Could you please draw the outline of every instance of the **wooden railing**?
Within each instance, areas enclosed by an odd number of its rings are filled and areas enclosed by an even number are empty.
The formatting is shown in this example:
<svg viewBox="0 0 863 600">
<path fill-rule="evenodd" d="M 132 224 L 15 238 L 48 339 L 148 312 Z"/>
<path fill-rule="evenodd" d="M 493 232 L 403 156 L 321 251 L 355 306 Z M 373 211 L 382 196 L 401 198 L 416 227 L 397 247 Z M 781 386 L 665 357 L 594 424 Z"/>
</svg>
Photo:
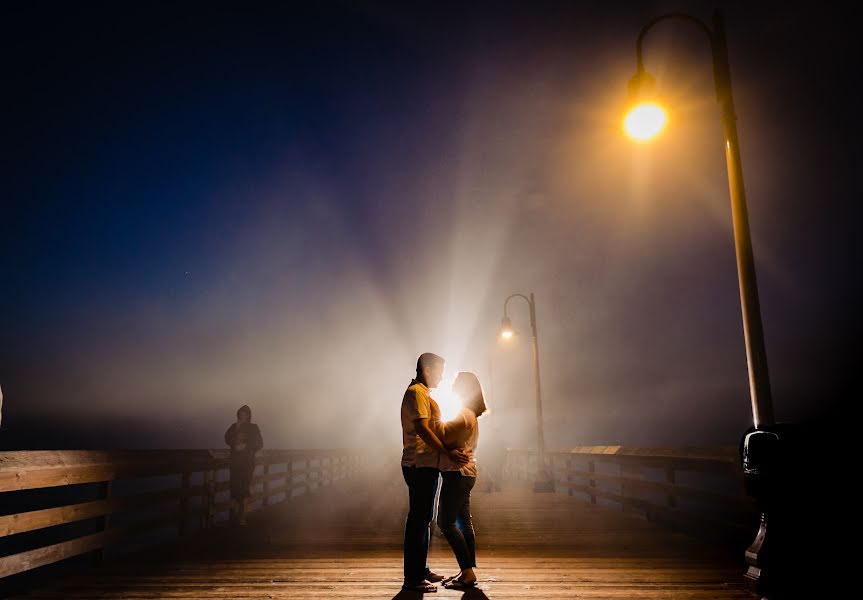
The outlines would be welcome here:
<svg viewBox="0 0 863 600">
<path fill-rule="evenodd" d="M 158 538 L 162 540 L 209 527 L 227 518 L 230 505 L 227 450 L 143 450 L 139 451 L 0 451 L 0 579 L 68 558 L 90 553 L 97 563 L 106 547 L 128 545 L 129 541 Z M 367 453 L 359 450 L 264 450 L 257 455 L 249 509 L 254 510 L 317 490 L 353 476 L 365 464 Z"/>
<path fill-rule="evenodd" d="M 651 521 L 690 532 L 733 540 L 750 540 L 757 529 L 758 517 L 753 501 L 745 494 L 737 447 L 703 448 L 642 448 L 615 446 L 591 447 L 578 447 L 562 451 L 546 452 L 546 462 L 554 480 L 555 491 L 582 499 L 588 502 L 639 514 Z M 511 478 L 532 481 L 537 475 L 536 453 L 528 450 L 507 449 L 506 474 Z"/>
<path fill-rule="evenodd" d="M 116 553 L 211 527 L 227 519 L 230 504 L 227 450 L 146 450 L 138 451 L 0 451 L 0 581 L 72 557 L 100 561 L 107 550 Z M 653 521 L 696 531 L 748 536 L 757 530 L 757 513 L 744 491 L 736 448 L 696 449 L 666 449 L 605 446 L 577 448 L 545 454 L 554 477 L 556 491 L 594 503 L 638 513 Z M 255 510 L 321 489 L 365 471 L 374 452 L 359 450 L 264 450 L 257 457 L 250 509 Z M 510 478 L 533 480 L 536 475 L 536 454 L 523 450 L 507 450 L 506 472 Z"/>
</svg>

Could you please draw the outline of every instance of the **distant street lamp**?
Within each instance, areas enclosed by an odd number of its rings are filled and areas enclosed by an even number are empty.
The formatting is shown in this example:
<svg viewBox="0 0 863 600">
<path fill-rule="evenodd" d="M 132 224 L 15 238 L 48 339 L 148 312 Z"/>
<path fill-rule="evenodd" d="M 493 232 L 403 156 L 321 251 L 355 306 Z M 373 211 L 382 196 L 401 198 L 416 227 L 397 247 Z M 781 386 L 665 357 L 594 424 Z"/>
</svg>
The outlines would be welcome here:
<svg viewBox="0 0 863 600">
<path fill-rule="evenodd" d="M 779 438 L 775 426 L 765 347 L 746 203 L 724 23 L 721 13 L 717 9 L 714 13 L 712 28 L 699 19 L 684 13 L 669 13 L 653 19 L 641 29 L 636 43 L 637 69 L 629 84 L 630 101 L 637 103 L 636 112 L 630 112 L 624 122 L 624 130 L 637 141 L 646 141 L 662 131 L 666 121 L 665 112 L 655 102 L 646 107 L 644 102 L 652 93 L 655 81 L 645 71 L 642 58 L 642 43 L 647 32 L 661 21 L 675 19 L 693 24 L 707 36 L 712 52 L 714 82 L 717 100 L 720 106 L 729 185 L 739 288 L 754 429 L 744 436 L 742 457 L 745 477 L 768 481 L 775 473 Z M 754 542 L 746 552 L 746 560 L 749 565 L 746 576 L 756 589 L 760 589 L 759 581 L 763 576 L 767 508 L 763 508 L 759 530 Z M 757 483 L 749 489 L 761 490 L 761 494 L 769 494 L 762 483 Z"/>
<path fill-rule="evenodd" d="M 530 321 L 532 332 L 532 346 L 535 381 L 537 441 L 537 474 L 534 486 L 534 492 L 554 492 L 554 482 L 546 466 L 545 457 L 545 447 L 543 427 L 539 358 L 535 302 L 534 294 L 530 293 L 529 298 L 521 294 L 513 294 L 506 298 L 504 305 L 504 314 L 501 322 L 500 335 L 501 339 L 507 341 L 512 339 L 515 334 L 512 324 L 507 312 L 507 305 L 510 300 L 517 297 L 524 299 L 529 304 Z"/>
</svg>

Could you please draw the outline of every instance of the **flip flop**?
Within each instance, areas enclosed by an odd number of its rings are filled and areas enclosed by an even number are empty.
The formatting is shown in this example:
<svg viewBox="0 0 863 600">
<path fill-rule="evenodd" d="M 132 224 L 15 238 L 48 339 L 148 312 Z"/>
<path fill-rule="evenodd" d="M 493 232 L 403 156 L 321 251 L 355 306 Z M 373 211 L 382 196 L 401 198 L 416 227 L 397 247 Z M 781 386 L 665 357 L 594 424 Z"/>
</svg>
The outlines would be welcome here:
<svg viewBox="0 0 863 600">
<path fill-rule="evenodd" d="M 412 584 L 405 583 L 401 589 L 405 591 L 410 591 L 422 593 L 435 593 L 438 589 L 433 585 L 425 581 Z"/>
<path fill-rule="evenodd" d="M 446 583 L 442 586 L 447 589 L 464 590 L 471 589 L 476 587 L 476 582 L 466 583 L 455 579 Z"/>
</svg>

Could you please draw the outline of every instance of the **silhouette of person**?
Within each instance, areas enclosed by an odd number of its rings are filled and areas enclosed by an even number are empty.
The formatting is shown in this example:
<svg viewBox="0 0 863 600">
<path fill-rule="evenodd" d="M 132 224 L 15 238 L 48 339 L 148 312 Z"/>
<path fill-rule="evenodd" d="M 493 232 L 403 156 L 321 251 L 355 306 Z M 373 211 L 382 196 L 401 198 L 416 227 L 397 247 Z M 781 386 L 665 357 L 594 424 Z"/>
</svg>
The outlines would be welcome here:
<svg viewBox="0 0 863 600">
<path fill-rule="evenodd" d="M 244 405 L 237 410 L 237 421 L 230 426 L 226 432 L 224 438 L 226 443 L 230 448 L 230 492 L 232 504 L 232 521 L 245 525 L 248 499 L 251 495 L 251 487 L 255 466 L 255 455 L 263 446 L 262 436 L 258 425 L 251 423 L 251 410 L 248 405 Z"/>
<path fill-rule="evenodd" d="M 404 531 L 404 579 L 403 590 L 422 593 L 437 591 L 433 584 L 444 578 L 429 569 L 427 562 L 436 497 L 440 479 L 439 462 L 441 454 L 447 455 L 455 464 L 466 464 L 468 459 L 464 451 L 447 449 L 442 443 L 443 427 L 439 406 L 431 395 L 431 390 L 439 385 L 443 375 L 445 362 L 443 358 L 431 353 L 424 353 L 417 359 L 416 376 L 410 383 L 403 397 L 401 408 L 401 423 L 403 436 L 402 471 L 409 493 L 409 509 Z"/>
</svg>

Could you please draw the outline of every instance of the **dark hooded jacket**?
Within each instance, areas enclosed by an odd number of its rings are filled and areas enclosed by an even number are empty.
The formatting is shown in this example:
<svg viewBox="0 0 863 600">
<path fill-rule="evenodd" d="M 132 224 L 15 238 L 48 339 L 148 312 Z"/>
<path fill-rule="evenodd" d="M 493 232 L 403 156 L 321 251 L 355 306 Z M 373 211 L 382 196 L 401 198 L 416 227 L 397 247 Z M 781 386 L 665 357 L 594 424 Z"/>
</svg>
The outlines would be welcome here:
<svg viewBox="0 0 863 600">
<path fill-rule="evenodd" d="M 255 453 L 263 447 L 262 436 L 258 425 L 250 422 L 242 424 L 234 422 L 227 430 L 224 437 L 226 444 L 231 447 L 231 456 L 239 455 L 253 459 Z M 234 446 L 245 441 L 246 446 L 244 450 L 234 450 Z M 247 411 L 251 417 L 251 410 L 246 404 L 237 411 Z"/>
<path fill-rule="evenodd" d="M 233 499 L 242 499 L 251 496 L 251 486 L 254 480 L 255 458 L 255 453 L 263 447 L 262 437 L 258 426 L 252 422 L 242 424 L 234 422 L 225 433 L 225 441 L 231 448 L 229 461 L 230 477 L 230 492 Z M 243 406 L 238 412 L 247 411 L 251 417 L 251 409 L 247 406 Z M 238 450 L 234 447 L 240 443 L 245 443 L 245 449 Z"/>
</svg>

